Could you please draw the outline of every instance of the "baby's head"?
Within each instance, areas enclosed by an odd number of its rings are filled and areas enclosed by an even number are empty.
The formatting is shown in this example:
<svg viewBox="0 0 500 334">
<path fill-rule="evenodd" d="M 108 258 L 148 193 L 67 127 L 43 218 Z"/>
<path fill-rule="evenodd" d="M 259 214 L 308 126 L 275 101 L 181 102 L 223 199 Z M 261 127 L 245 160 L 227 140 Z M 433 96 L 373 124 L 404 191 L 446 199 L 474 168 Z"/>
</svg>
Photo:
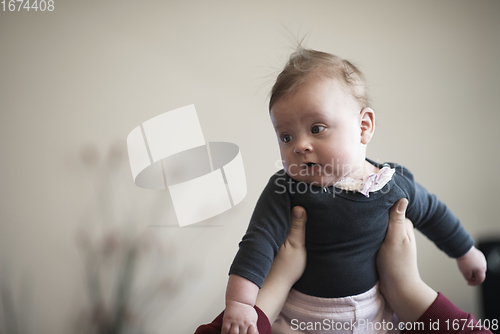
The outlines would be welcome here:
<svg viewBox="0 0 500 334">
<path fill-rule="evenodd" d="M 366 147 L 374 132 L 374 112 L 369 108 L 363 75 L 356 67 L 349 62 L 330 54 L 300 47 L 291 56 L 283 71 L 279 75 L 272 89 L 269 106 L 272 122 L 277 134 L 284 167 L 288 174 L 296 180 L 321 186 L 332 185 L 343 177 L 363 178 L 365 165 Z"/>
<path fill-rule="evenodd" d="M 273 104 L 280 99 L 294 93 L 301 85 L 309 75 L 314 74 L 319 77 L 337 79 L 350 93 L 357 100 L 362 108 L 368 107 L 369 102 L 366 92 L 364 76 L 353 64 L 335 55 L 319 51 L 304 48 L 299 46 L 295 52 L 291 54 L 290 58 L 284 69 L 278 76 L 276 82 L 272 88 L 269 106 L 269 110 L 271 111 Z"/>
</svg>

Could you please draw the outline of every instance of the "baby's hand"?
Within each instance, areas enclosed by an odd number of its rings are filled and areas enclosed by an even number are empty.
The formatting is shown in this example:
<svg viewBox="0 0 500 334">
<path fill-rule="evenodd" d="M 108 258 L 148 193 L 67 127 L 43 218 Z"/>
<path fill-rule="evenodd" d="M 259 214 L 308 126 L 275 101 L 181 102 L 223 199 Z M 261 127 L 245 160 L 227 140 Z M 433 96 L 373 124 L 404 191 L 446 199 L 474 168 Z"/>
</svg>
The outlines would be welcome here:
<svg viewBox="0 0 500 334">
<path fill-rule="evenodd" d="M 485 280 L 486 270 L 487 266 L 485 257 L 482 252 L 473 246 L 466 254 L 459 258 L 457 258 L 457 263 L 460 270 L 463 275 L 468 282 L 468 284 L 473 286 L 481 284 Z"/>
<path fill-rule="evenodd" d="M 258 316 L 256 311 L 253 306 L 243 303 L 235 301 L 226 301 L 226 308 L 224 313 L 222 329 L 221 334 L 258 334 L 257 326 L 257 322 Z"/>
</svg>

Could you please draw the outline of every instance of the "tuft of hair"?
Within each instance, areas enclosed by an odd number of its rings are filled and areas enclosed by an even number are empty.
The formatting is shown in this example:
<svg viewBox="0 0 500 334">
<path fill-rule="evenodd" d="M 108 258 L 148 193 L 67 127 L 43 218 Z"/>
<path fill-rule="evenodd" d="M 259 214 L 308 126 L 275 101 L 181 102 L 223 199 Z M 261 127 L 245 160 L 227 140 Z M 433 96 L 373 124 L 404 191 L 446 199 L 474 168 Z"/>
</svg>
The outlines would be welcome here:
<svg viewBox="0 0 500 334">
<path fill-rule="evenodd" d="M 269 112 L 275 102 L 295 92 L 306 79 L 309 75 L 314 75 L 336 79 L 348 89 L 352 95 L 360 104 L 361 108 L 368 107 L 369 101 L 367 96 L 364 76 L 352 63 L 335 55 L 328 53 L 305 48 L 299 45 L 294 53 L 292 53 L 289 60 L 282 71 L 278 76 L 275 83 L 272 88 L 269 105 Z"/>
</svg>

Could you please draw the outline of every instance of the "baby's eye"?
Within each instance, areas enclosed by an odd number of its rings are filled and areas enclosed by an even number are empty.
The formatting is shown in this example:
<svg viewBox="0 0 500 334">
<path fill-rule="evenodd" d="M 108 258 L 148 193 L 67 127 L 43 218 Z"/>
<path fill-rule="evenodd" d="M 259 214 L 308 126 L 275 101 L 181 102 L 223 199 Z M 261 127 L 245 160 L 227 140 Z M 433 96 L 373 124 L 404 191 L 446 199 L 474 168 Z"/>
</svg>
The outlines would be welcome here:
<svg viewBox="0 0 500 334">
<path fill-rule="evenodd" d="M 282 136 L 282 141 L 285 143 L 291 142 L 290 141 L 294 138 L 290 135 L 286 134 Z"/>
<path fill-rule="evenodd" d="M 311 128 L 311 132 L 314 134 L 317 134 L 323 131 L 325 128 L 324 126 L 316 125 Z"/>
</svg>

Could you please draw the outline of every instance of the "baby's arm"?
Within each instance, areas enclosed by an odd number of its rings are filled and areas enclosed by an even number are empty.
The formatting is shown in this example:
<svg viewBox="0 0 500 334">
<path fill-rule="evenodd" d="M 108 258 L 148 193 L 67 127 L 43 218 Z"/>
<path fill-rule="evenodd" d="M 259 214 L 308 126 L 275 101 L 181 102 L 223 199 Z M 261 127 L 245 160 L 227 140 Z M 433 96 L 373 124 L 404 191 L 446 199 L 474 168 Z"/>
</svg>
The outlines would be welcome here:
<svg viewBox="0 0 500 334">
<path fill-rule="evenodd" d="M 226 307 L 223 319 L 222 334 L 231 334 L 235 333 L 242 334 L 257 334 L 257 319 L 258 317 L 254 307 L 259 289 L 257 285 L 243 277 L 233 274 L 230 275 L 226 292 Z"/>
<path fill-rule="evenodd" d="M 466 254 L 456 259 L 460 271 L 467 281 L 469 285 L 473 286 L 481 284 L 485 278 L 485 274 L 487 267 L 486 260 L 484 254 L 479 250 L 473 246 Z"/>
<path fill-rule="evenodd" d="M 288 177 L 284 173 L 278 172 L 270 178 L 258 201 L 246 233 L 239 245 L 239 249 L 231 266 L 229 280 L 226 295 L 226 309 L 223 321 L 222 334 L 245 333 L 256 333 L 255 327 L 250 325 L 255 325 L 257 320 L 257 314 L 254 307 L 259 289 L 268 273 L 274 258 L 278 253 L 279 247 L 285 240 L 290 230 L 292 194 L 284 193 L 280 185 L 285 184 Z M 243 277 L 250 277 L 251 281 Z"/>
<path fill-rule="evenodd" d="M 474 241 L 461 224 L 457 217 L 447 208 L 445 204 L 438 200 L 436 196 L 428 193 L 426 189 L 414 181 L 413 176 L 408 170 L 402 167 L 400 170 L 404 176 L 401 180 L 403 186 L 406 190 L 408 195 L 409 204 L 407 212 L 407 216 L 423 234 L 424 234 L 449 256 L 456 259 L 459 269 L 469 285 L 479 285 L 484 281 L 486 269 L 486 261 L 484 256 L 481 251 L 474 247 Z"/>
</svg>

